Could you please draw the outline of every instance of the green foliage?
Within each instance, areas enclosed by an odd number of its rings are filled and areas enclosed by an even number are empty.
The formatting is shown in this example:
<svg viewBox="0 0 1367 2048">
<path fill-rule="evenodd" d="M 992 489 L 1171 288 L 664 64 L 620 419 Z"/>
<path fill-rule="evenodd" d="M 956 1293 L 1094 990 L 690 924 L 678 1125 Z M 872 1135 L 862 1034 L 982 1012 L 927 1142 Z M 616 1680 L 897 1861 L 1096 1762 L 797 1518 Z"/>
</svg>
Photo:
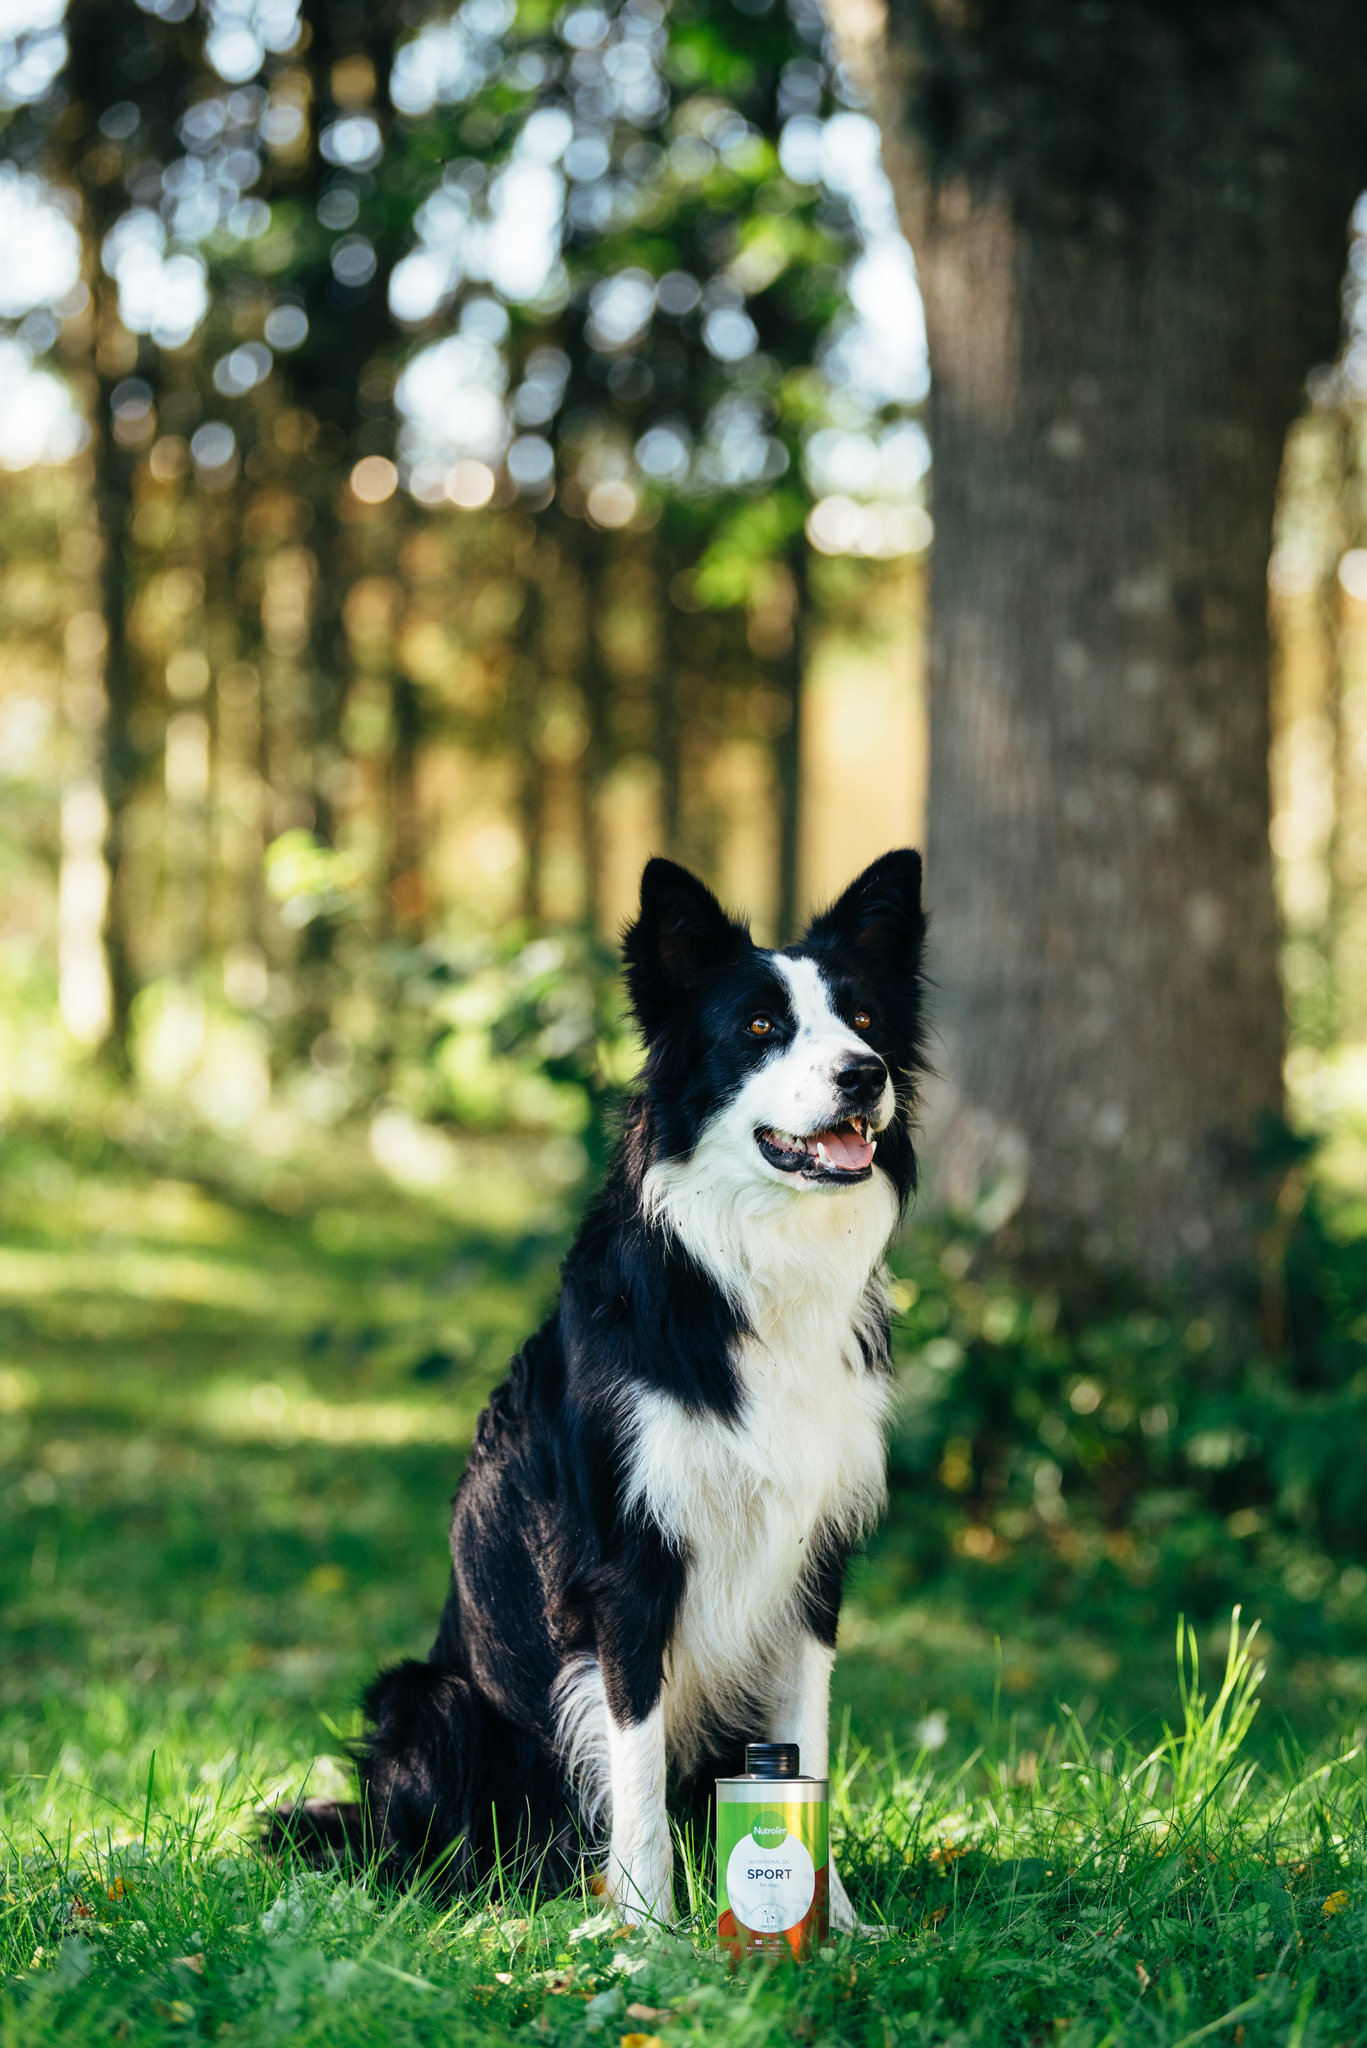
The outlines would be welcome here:
<svg viewBox="0 0 1367 2048">
<path fill-rule="evenodd" d="M 271 895 L 282 905 L 287 922 L 296 930 L 319 917 L 336 917 L 358 912 L 365 879 L 364 867 L 354 850 L 338 850 L 324 844 L 315 835 L 298 826 L 281 835 L 266 850 L 264 861 L 265 879 Z"/>
<path fill-rule="evenodd" d="M 1262 1249 L 1262 1344 L 1250 1338 L 1256 1320 L 1247 1308 L 1223 1328 L 1188 1305 L 1060 1297 L 1053 1289 L 1025 1286 L 991 1256 L 991 1238 L 971 1227 L 913 1234 L 896 1261 L 904 1313 L 894 1331 L 907 1405 L 893 1463 L 909 1523 L 920 1527 L 926 1570 L 951 1546 L 977 1580 L 1046 1609 L 1066 1584 L 1089 1586 L 1089 1601 L 1128 1600 L 1144 1611 L 1184 1606 L 1206 1617 L 1237 1600 L 1250 1578 L 1268 1588 L 1279 1628 L 1311 1650 L 1334 1620 L 1367 1617 L 1367 1574 L 1359 1564 L 1367 1518 L 1367 1479 L 1343 1446 L 1361 1438 L 1367 1377 L 1363 1239 L 1351 1208 L 1316 1183 L 1303 1164 L 1293 1167 Z"/>
<path fill-rule="evenodd" d="M 411 956 L 404 994 L 410 1010 L 422 1021 L 423 1046 L 403 1071 L 397 1087 L 416 1094 L 423 1109 L 473 1129 L 541 1129 L 590 1138 L 594 1165 L 601 1166 L 606 1150 L 606 1121 L 610 1104 L 635 1070 L 640 1050 L 614 978 L 605 972 L 604 951 L 578 933 L 532 937 L 515 927 L 460 945 L 431 944 Z"/>
</svg>

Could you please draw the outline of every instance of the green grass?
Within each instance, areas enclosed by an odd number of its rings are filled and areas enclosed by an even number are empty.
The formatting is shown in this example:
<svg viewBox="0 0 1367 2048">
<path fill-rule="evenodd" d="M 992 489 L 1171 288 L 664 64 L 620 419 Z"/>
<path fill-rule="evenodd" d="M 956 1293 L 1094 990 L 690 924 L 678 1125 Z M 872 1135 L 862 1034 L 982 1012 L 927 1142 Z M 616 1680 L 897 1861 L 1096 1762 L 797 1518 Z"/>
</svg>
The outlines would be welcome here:
<svg viewBox="0 0 1367 2048">
<path fill-rule="evenodd" d="M 847 1754 L 836 1790 L 836 1835 L 857 1903 L 881 1933 L 832 1943 L 807 1967 L 732 1971 L 715 1957 L 707 1870 L 687 1870 L 690 1912 L 677 1930 L 619 1928 L 588 1893 L 547 1901 L 498 1883 L 483 1897 L 443 1910 L 424 1896 L 388 1897 L 363 1870 L 323 1876 L 270 1863 L 253 1846 L 255 1805 L 274 1780 L 269 1746 L 207 1756 L 200 1724 L 170 1716 L 156 1757 L 131 1756 L 91 1795 L 68 1764 L 18 1802 L 10 1823 L 0 2034 L 7 2045 L 97 2037 L 133 2042 L 228 2036 L 241 2042 L 503 2040 L 642 2042 L 1024 2042 L 1193 2044 L 1217 2033 L 1244 2044 L 1358 2042 L 1367 2023 L 1367 1961 L 1363 1956 L 1367 1775 L 1359 1749 L 1266 1771 L 1241 1754 L 1255 1706 L 1256 1667 L 1233 1635 L 1223 1683 L 1209 1700 L 1190 1683 L 1177 1724 L 1150 1753 L 1100 1742 L 1067 1718 L 1042 1756 L 998 1744 L 952 1772 Z"/>
<path fill-rule="evenodd" d="M 355 1698 L 378 1664 L 429 1641 L 444 1588 L 446 1503 L 488 1387 L 551 1293 L 571 1207 L 546 1189 L 552 1161 L 501 1139 L 467 1147 L 435 1194 L 402 1193 L 340 1141 L 325 1157 L 236 1154 L 125 1129 L 11 1133 L 0 1152 L 0 2048 L 85 2039 L 493 2040 L 529 2033 L 617 2048 L 634 2034 L 664 2042 L 1068 2042 L 1303 2046 L 1367 2039 L 1367 1774 L 1360 1753 L 1362 1621 L 1353 1596 L 1311 1604 L 1289 1591 L 1276 1547 L 1253 1556 L 1194 1510 L 1155 1548 L 1156 1565 L 1079 1512 L 965 1546 L 953 1485 L 912 1484 L 913 1443 L 886 1527 L 856 1573 L 838 1668 L 838 1706 L 847 1733 L 834 1837 L 860 1911 L 886 1936 L 839 1943 L 804 1970 L 732 1975 L 712 1954 L 706 1868 L 691 1870 L 691 1919 L 677 1933 L 613 1928 L 589 1894 L 553 1901 L 519 1896 L 509 1878 L 487 1898 L 444 1912 L 422 1896 L 389 1897 L 359 1872 L 319 1877 L 265 1860 L 256 1845 L 258 1805 L 304 1787 L 337 1784 Z M 1189 1653 L 1211 1660 L 1214 1605 L 1241 1574 L 1247 1610 L 1270 1618 L 1266 1705 L 1255 1717 L 1254 1670 L 1241 1650 L 1226 1675 L 1192 1687 Z M 916 1238 L 899 1257 L 929 1300 L 944 1248 Z M 1184 1703 L 1171 1631 L 1180 1604 L 1200 1622 L 1188 1646 Z"/>
</svg>

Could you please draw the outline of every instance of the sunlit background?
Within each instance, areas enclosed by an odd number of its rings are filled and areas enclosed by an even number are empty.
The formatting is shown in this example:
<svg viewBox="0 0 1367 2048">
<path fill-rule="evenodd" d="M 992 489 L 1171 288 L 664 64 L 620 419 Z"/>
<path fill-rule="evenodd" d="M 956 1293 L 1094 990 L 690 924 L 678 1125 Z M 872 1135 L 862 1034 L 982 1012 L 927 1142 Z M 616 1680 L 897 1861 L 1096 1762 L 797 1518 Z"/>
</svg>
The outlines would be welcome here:
<svg viewBox="0 0 1367 2048">
<path fill-rule="evenodd" d="M 709 47 L 705 21 L 646 5 L 519 20 L 506 0 L 472 0 L 452 15 L 363 30 L 320 74 L 314 30 L 291 7 L 129 10 L 87 105 L 74 96 L 108 27 L 55 9 L 10 9 L 1 57 L 13 160 L 0 173 L 6 555 L 2 766 L 12 793 L 3 957 L 12 1029 L 6 1084 L 26 1096 L 59 1086 L 74 1048 L 99 1049 L 199 1115 L 239 1128 L 281 1094 L 327 1122 L 373 1092 L 395 974 L 357 972 L 358 948 L 407 947 L 407 978 L 464 972 L 518 928 L 614 937 L 650 850 L 691 858 L 770 935 L 884 845 L 918 836 L 925 764 L 918 639 L 922 560 L 928 545 L 925 339 L 910 253 L 898 230 L 873 123 L 829 52 L 817 15 L 740 15 L 737 48 Z M 779 88 L 757 91 L 746 41 L 765 54 Z M 415 1107 L 461 1114 L 461 1087 Z"/>
</svg>

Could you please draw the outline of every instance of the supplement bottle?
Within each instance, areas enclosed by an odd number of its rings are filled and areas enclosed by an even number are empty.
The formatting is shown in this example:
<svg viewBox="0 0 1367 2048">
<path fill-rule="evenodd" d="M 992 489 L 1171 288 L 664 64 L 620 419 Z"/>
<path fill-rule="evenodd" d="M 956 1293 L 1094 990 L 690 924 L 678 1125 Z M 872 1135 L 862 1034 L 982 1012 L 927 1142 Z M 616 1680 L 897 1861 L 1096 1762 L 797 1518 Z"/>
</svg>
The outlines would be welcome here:
<svg viewBox="0 0 1367 2048">
<path fill-rule="evenodd" d="M 717 1862 L 719 1942 L 736 1957 L 788 1952 L 800 1960 L 814 1952 L 828 1937 L 828 1780 L 802 1776 L 797 1744 L 753 1743 L 746 1746 L 744 1774 L 717 1780 Z"/>
</svg>

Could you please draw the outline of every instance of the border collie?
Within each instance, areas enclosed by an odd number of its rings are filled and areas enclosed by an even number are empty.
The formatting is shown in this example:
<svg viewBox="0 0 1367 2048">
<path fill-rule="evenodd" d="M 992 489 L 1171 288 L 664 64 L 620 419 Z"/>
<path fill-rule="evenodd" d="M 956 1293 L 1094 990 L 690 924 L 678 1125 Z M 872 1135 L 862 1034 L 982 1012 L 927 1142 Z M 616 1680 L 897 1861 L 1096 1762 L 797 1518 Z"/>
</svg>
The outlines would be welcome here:
<svg viewBox="0 0 1367 2048">
<path fill-rule="evenodd" d="M 586 1843 L 606 1852 L 605 1889 L 625 1918 L 674 1918 L 669 1798 L 701 1816 L 715 1776 L 738 1769 L 747 1736 L 797 1742 L 808 1774 L 827 1771 L 829 1685 L 846 1560 L 883 1503 L 890 1380 L 883 1254 L 916 1178 L 909 1119 L 920 1063 L 921 860 L 906 849 L 881 856 L 791 948 L 762 950 L 691 873 L 658 858 L 644 868 L 639 917 L 625 935 L 626 978 L 648 1057 L 607 1176 L 566 1257 L 559 1306 L 519 1354 L 482 1416 L 453 1507 L 451 1588 L 430 1657 L 384 1672 L 367 1693 L 359 1808 L 303 1811 L 303 1833 L 369 1842 L 393 1875 L 468 1889 L 512 1850 L 554 1889 L 573 1881 Z M 852 1928 L 850 1903 L 832 1869 L 834 1924 Z"/>
</svg>

